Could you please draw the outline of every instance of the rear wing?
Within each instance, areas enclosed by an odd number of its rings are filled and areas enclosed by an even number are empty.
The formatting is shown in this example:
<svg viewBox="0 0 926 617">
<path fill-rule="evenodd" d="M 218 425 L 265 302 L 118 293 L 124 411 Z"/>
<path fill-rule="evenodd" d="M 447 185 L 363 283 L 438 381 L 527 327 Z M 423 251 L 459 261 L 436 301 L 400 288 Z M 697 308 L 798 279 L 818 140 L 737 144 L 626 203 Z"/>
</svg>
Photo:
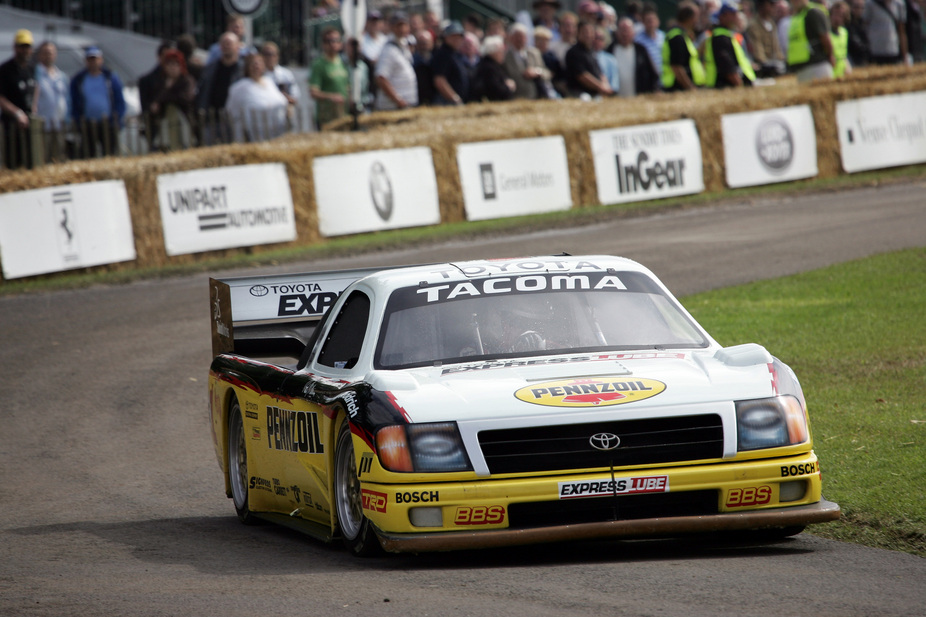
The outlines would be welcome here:
<svg viewBox="0 0 926 617">
<path fill-rule="evenodd" d="M 319 322 L 345 289 L 356 280 L 388 268 L 374 268 L 291 274 L 209 279 L 213 357 L 225 353 L 236 353 L 248 356 L 284 356 L 298 358 Z"/>
</svg>

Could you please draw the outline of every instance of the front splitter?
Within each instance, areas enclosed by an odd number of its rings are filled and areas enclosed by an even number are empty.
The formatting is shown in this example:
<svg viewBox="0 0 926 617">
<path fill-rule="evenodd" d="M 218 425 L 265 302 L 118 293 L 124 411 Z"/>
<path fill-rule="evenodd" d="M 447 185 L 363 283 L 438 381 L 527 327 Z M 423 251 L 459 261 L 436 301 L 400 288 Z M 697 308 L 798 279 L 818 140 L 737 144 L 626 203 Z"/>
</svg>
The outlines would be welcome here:
<svg viewBox="0 0 926 617">
<path fill-rule="evenodd" d="M 840 507 L 835 503 L 822 499 L 817 504 L 713 515 L 610 521 L 514 530 L 500 529 L 482 531 L 417 534 L 387 534 L 379 532 L 380 542 L 385 550 L 391 552 L 424 552 L 447 551 L 487 548 L 604 538 L 624 538 L 661 537 L 704 532 L 772 529 L 807 525 L 837 520 L 840 516 Z"/>
</svg>

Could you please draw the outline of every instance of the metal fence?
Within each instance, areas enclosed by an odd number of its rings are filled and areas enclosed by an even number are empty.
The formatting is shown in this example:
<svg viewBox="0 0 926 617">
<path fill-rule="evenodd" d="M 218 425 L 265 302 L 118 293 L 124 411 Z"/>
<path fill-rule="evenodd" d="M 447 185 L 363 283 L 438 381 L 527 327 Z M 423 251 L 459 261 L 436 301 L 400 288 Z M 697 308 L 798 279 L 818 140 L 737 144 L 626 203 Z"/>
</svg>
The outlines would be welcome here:
<svg viewBox="0 0 926 617">
<path fill-rule="evenodd" d="M 182 34 L 192 34 L 202 47 L 207 47 L 225 31 L 227 13 L 222 0 L 0 0 L 0 4 L 20 9 L 67 19 L 75 30 L 83 22 L 129 31 L 164 40 L 172 40 Z M 298 64 L 303 62 L 306 56 L 304 40 L 304 21 L 310 18 L 310 10 L 314 3 L 309 0 L 268 0 L 268 8 L 252 20 L 252 33 L 254 40 L 274 41 L 280 46 L 282 64 Z"/>
<path fill-rule="evenodd" d="M 71 121 L 58 128 L 47 128 L 41 118 L 33 118 L 28 128 L 12 127 L 5 123 L 0 124 L 0 169 L 32 168 L 73 160 L 98 158 L 106 156 L 130 156 L 230 143 L 251 143 L 264 141 L 288 134 L 314 131 L 310 110 L 296 106 L 283 111 L 250 111 L 246 115 L 232 116 L 225 110 L 199 110 L 191 119 L 181 113 L 168 111 L 162 118 L 144 115 L 127 119 L 122 127 L 111 119 L 96 121 Z"/>
</svg>

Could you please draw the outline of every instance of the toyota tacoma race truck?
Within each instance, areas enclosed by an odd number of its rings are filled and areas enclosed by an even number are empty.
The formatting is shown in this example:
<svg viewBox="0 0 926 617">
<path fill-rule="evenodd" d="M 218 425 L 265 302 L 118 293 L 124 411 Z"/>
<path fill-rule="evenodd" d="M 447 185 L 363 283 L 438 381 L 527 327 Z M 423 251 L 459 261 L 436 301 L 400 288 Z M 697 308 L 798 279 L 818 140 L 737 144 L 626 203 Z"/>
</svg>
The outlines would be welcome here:
<svg viewBox="0 0 926 617">
<path fill-rule="evenodd" d="M 821 497 L 821 470 L 814 452 L 805 399 L 793 371 L 756 343 L 723 348 L 709 336 L 652 272 L 634 261 L 615 257 L 566 255 L 210 280 L 213 354 L 208 387 L 214 447 L 225 478 L 225 489 L 243 523 L 267 520 L 291 526 L 325 541 L 340 539 L 354 555 L 452 550 L 581 539 L 673 536 L 692 532 L 758 530 L 773 537 L 797 534 L 807 525 L 839 518 L 839 506 Z"/>
</svg>

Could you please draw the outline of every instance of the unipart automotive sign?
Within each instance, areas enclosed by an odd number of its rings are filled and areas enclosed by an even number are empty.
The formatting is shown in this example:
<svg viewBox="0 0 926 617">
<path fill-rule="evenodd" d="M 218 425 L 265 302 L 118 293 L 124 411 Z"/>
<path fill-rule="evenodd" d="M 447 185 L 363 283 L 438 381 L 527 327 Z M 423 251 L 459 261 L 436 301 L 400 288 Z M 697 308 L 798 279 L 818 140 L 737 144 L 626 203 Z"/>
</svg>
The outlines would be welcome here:
<svg viewBox="0 0 926 617">
<path fill-rule="evenodd" d="M 836 106 L 836 117 L 843 169 L 849 173 L 926 162 L 926 92 L 914 92 L 904 94 L 874 97 L 839 102 Z"/>
<path fill-rule="evenodd" d="M 430 148 L 425 147 L 365 152 L 316 158 L 313 162 L 313 173 L 320 232 L 325 236 L 332 236 L 436 224 L 441 222 L 436 177 Z"/>
<path fill-rule="evenodd" d="M 624 203 L 697 193 L 704 190 L 701 147 L 694 120 L 681 120 L 672 122 L 593 131 L 588 134 L 594 159 L 599 202 L 603 204 Z"/>
<path fill-rule="evenodd" d="M 667 388 L 663 382 L 642 378 L 628 378 L 624 376 L 608 377 L 576 378 L 533 384 L 515 391 L 515 397 L 522 401 L 539 405 L 558 407 L 592 407 L 616 405 L 634 402 L 651 398 L 663 392 Z"/>
<path fill-rule="evenodd" d="M 727 185 L 733 188 L 773 183 L 813 177 L 818 174 L 815 125 L 810 107 L 804 105 L 763 111 L 723 115 L 721 119 Z"/>
<path fill-rule="evenodd" d="M 296 239 L 295 217 L 289 183 L 284 165 L 277 163 L 219 168 L 161 175 L 156 179 L 167 255 L 176 255 L 222 249 L 291 241 Z"/>
<path fill-rule="evenodd" d="M 479 220 L 565 210 L 572 206 L 571 192 L 565 142 L 562 136 L 461 144 L 456 150 L 467 220 Z"/>
</svg>

